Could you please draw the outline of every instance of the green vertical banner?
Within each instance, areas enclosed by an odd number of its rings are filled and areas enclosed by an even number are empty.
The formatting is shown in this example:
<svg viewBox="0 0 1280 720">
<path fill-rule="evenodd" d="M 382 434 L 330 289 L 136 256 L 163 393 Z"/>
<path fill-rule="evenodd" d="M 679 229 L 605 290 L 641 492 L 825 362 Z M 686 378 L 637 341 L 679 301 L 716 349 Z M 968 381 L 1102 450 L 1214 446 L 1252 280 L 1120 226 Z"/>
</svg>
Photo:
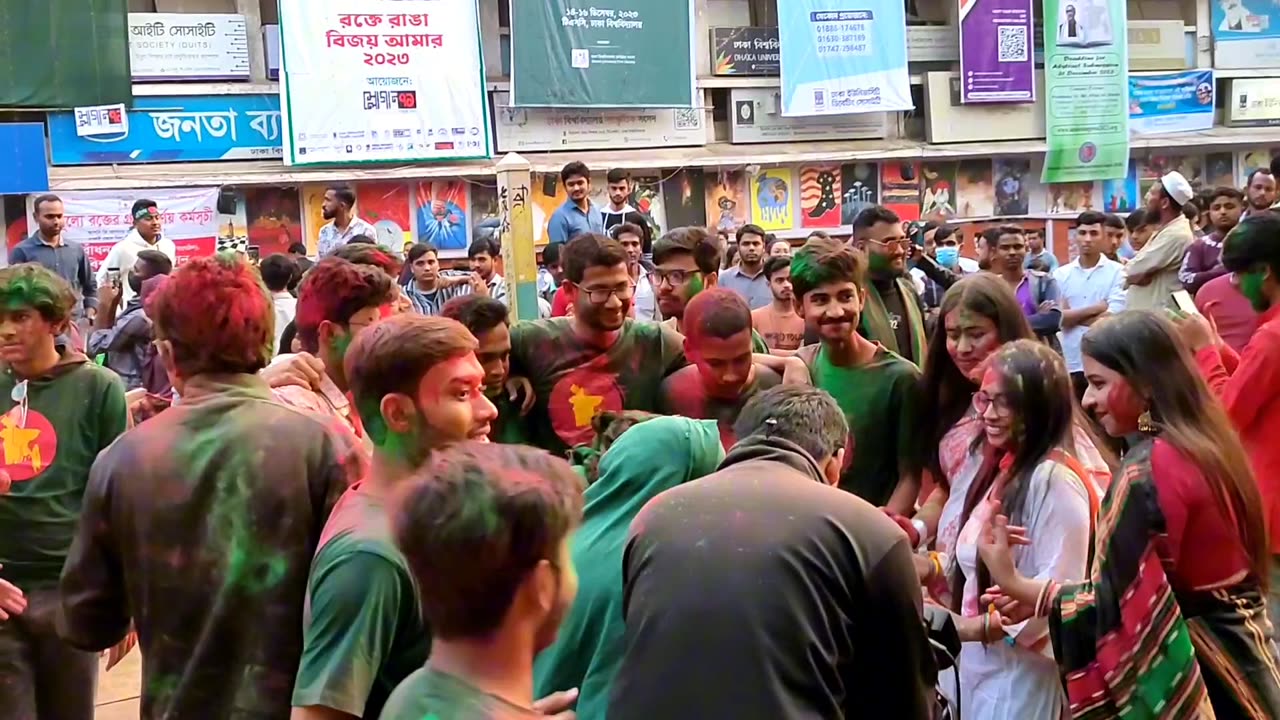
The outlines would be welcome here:
<svg viewBox="0 0 1280 720">
<path fill-rule="evenodd" d="M 653 108 L 695 106 L 694 19 L 693 0 L 523 0 L 511 2 L 512 102 L 517 107 L 630 107 Z"/>
<path fill-rule="evenodd" d="M 1127 172 L 1129 150 L 1126 3 L 1115 0 L 1044 0 L 1044 24 L 1047 150 L 1041 182 L 1058 183 L 1124 178 Z"/>
</svg>

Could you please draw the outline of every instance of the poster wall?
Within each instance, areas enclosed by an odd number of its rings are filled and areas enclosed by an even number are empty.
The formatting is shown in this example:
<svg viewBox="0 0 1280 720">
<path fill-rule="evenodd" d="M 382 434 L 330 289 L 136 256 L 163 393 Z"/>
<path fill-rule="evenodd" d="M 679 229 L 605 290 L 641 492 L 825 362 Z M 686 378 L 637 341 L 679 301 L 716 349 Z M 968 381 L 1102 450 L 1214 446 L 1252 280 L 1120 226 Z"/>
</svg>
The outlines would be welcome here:
<svg viewBox="0 0 1280 720">
<path fill-rule="evenodd" d="M 695 103 L 694 16 L 693 0 L 594 0 L 590 2 L 511 2 L 512 96 L 516 107 L 629 107 L 648 108 L 693 107 Z"/>
<path fill-rule="evenodd" d="M 1036 99 L 1034 79 L 1035 64 L 1031 46 L 1033 10 L 1032 0 L 959 0 L 959 23 L 961 102 L 966 104 L 1032 102 Z"/>
<path fill-rule="evenodd" d="M 1027 214 L 1030 210 L 1033 178 L 1030 159 L 1012 157 L 1010 158 L 996 158 L 993 162 L 993 171 L 995 186 L 995 216 L 1014 216 Z"/>
<path fill-rule="evenodd" d="M 1137 162 L 1131 160 L 1127 174 L 1125 178 L 1105 180 L 1101 184 L 1102 208 L 1103 212 L 1120 213 L 1125 213 L 1133 211 L 1142 205 L 1142 197 L 1139 191 L 1139 186 L 1136 168 Z"/>
<path fill-rule="evenodd" d="M 795 226 L 794 212 L 795 172 L 790 168 L 774 168 L 760 171 L 752 177 L 750 190 L 753 222 L 765 230 L 771 232 L 789 230 Z"/>
<path fill-rule="evenodd" d="M 993 182 L 993 163 L 985 158 L 960 161 L 957 173 L 957 183 L 956 208 L 957 216 L 963 218 L 990 217 L 995 215 L 995 194 Z"/>
<path fill-rule="evenodd" d="M 1045 0 L 1045 59 L 1047 152 L 1042 172 L 1042 182 L 1060 183 L 1121 178 L 1127 173 L 1129 146 L 1129 106 L 1127 74 L 1128 59 L 1125 3 L 1105 0 Z"/>
<path fill-rule="evenodd" d="M 706 174 L 700 169 L 686 169 L 679 171 L 662 181 L 661 186 L 667 221 L 670 228 L 690 226 L 707 226 L 706 189 Z"/>
<path fill-rule="evenodd" d="M 281 87 L 285 164 L 310 165 L 327 163 L 402 162 L 488 157 L 492 150 L 480 47 L 477 0 L 280 0 Z"/>
<path fill-rule="evenodd" d="M 396 253 L 402 253 L 406 242 L 411 242 L 413 238 L 410 215 L 409 186 L 403 182 L 360 182 L 355 187 L 357 200 L 358 216 L 373 225 L 376 232 L 375 240 L 383 247 Z"/>
<path fill-rule="evenodd" d="M 782 110 L 783 116 L 818 116 L 913 110 L 907 66 L 905 7 L 899 0 L 866 0 L 855 10 L 841 0 L 778 0 L 779 35 L 781 44 Z"/>
<path fill-rule="evenodd" d="M 1132 135 L 1185 132 L 1211 129 L 1214 123 L 1215 89 L 1213 70 L 1191 70 L 1193 71 L 1129 76 L 1129 127 Z"/>
<path fill-rule="evenodd" d="M 920 219 L 920 164 L 912 162 L 885 162 L 881 164 L 880 201 L 885 207 L 894 212 L 904 221 L 916 220 Z"/>
<path fill-rule="evenodd" d="M 841 224 L 842 210 L 842 185 L 841 170 L 839 166 L 812 166 L 800 168 L 801 228 L 825 228 L 836 227 Z"/>
<path fill-rule="evenodd" d="M 878 204 L 880 196 L 880 183 L 879 166 L 875 163 L 854 163 L 841 166 L 842 205 L 841 210 L 841 225 L 852 225 L 858 214 L 864 209 Z"/>
<path fill-rule="evenodd" d="M 958 163 L 951 161 L 922 163 L 921 174 L 923 179 L 919 217 L 928 220 L 946 220 L 956 217 L 957 177 Z"/>
<path fill-rule="evenodd" d="M 748 197 L 748 185 L 746 173 L 742 171 L 721 171 L 706 178 L 706 212 L 708 224 L 712 229 L 734 233 L 740 227 L 749 222 L 750 201 Z"/>
<path fill-rule="evenodd" d="M 1280 7 L 1274 3 L 1255 0 L 1219 0 L 1210 3 L 1212 32 L 1214 43 L 1214 66 L 1220 68 L 1271 68 L 1280 67 Z"/>
<path fill-rule="evenodd" d="M 305 240 L 298 188 L 290 187 L 257 186 L 245 189 L 245 212 L 248 229 L 248 244 L 259 248 L 260 257 L 265 257 L 271 254 L 287 252 L 288 246 L 295 242 L 306 242 L 310 254 L 315 254 L 319 228 L 319 223 Z M 317 218 L 319 214 L 319 203 L 323 198 L 325 186 L 307 186 L 308 193 L 313 193 L 318 188 L 316 207 Z"/>
<path fill-rule="evenodd" d="M 219 215 L 217 209 L 219 188 L 149 189 L 145 191 L 79 191 L 58 193 L 64 205 L 65 219 L 64 237 L 82 244 L 95 272 L 115 243 L 123 239 L 134 227 L 130 211 L 134 198 L 145 196 L 155 201 L 162 217 L 163 235 L 174 242 L 177 254 L 176 263 L 181 264 L 193 258 L 211 255 L 216 251 Z M 28 215 L 32 214 L 31 204 L 35 196 L 28 196 Z"/>
</svg>

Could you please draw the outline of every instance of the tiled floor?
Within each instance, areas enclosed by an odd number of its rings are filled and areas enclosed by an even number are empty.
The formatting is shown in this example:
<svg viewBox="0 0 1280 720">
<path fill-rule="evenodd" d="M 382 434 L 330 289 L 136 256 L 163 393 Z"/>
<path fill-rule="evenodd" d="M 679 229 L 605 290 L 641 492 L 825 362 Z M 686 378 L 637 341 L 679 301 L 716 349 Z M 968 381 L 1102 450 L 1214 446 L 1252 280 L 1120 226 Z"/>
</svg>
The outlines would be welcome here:
<svg viewBox="0 0 1280 720">
<path fill-rule="evenodd" d="M 141 669 L 141 654 L 135 649 L 118 665 L 109 672 L 100 671 L 97 695 L 97 709 L 94 720 L 137 720 L 139 716 L 139 696 Z"/>
</svg>

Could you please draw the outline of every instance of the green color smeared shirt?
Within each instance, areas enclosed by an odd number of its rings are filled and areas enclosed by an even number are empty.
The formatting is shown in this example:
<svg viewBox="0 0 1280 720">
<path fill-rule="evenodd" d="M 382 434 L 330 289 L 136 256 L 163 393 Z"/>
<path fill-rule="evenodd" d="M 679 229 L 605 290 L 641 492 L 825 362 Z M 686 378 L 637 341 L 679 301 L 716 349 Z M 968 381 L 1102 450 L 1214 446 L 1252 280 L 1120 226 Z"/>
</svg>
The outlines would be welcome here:
<svg viewBox="0 0 1280 720">
<path fill-rule="evenodd" d="M 492 423 L 489 438 L 492 442 L 506 444 L 530 444 L 529 434 L 525 429 L 525 418 L 520 414 L 521 408 L 518 403 L 524 399 L 519 397 L 514 403 L 505 390 L 496 396 L 488 397 L 498 411 L 498 416 Z"/>
<path fill-rule="evenodd" d="M 323 706 L 363 718 L 376 718 L 394 687 L 426 662 L 431 640 L 421 618 L 417 593 L 405 559 L 394 544 L 386 512 L 379 499 L 357 484 L 342 496 L 326 524 L 310 572 L 304 630 L 304 646 L 292 699 L 293 707 Z"/>
<path fill-rule="evenodd" d="M 429 666 L 415 671 L 397 687 L 379 717 L 382 720 L 520 720 L 545 717 L 529 708 L 520 707 L 492 694 L 486 693 L 455 676 L 433 670 Z"/>
<path fill-rule="evenodd" d="M 892 496 L 906 467 L 919 410 L 918 370 L 915 365 L 900 356 L 881 347 L 868 363 L 855 367 L 839 367 L 830 363 L 824 345 L 804 347 L 799 353 L 810 371 L 814 385 L 832 395 L 846 416 L 852 435 L 839 486 L 876 506 L 884 506 Z"/>
<path fill-rule="evenodd" d="M 77 527 L 90 469 L 99 453 L 127 429 L 127 409 L 123 384 L 115 373 L 92 363 L 81 353 L 67 353 L 52 371 L 27 383 L 28 406 L 25 419 L 12 394 L 18 379 L 10 372 L 0 372 L 0 466 L 13 480 L 9 493 L 0 498 L 0 576 L 25 590 L 56 587 Z"/>
</svg>

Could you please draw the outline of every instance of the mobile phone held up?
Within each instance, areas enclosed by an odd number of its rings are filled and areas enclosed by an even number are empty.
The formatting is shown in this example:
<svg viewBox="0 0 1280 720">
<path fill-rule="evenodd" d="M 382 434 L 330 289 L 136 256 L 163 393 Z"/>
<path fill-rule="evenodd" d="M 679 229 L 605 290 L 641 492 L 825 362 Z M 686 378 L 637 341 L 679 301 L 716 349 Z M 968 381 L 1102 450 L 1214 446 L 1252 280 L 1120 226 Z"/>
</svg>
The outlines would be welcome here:
<svg viewBox="0 0 1280 720">
<path fill-rule="evenodd" d="M 118 289 L 121 285 L 120 281 L 121 277 L 120 267 L 109 267 L 107 273 L 108 282 Z"/>
<path fill-rule="evenodd" d="M 1176 290 L 1171 293 L 1171 297 L 1177 308 L 1182 312 L 1188 314 L 1199 314 L 1199 310 L 1196 306 L 1192 297 L 1186 290 Z"/>
</svg>

